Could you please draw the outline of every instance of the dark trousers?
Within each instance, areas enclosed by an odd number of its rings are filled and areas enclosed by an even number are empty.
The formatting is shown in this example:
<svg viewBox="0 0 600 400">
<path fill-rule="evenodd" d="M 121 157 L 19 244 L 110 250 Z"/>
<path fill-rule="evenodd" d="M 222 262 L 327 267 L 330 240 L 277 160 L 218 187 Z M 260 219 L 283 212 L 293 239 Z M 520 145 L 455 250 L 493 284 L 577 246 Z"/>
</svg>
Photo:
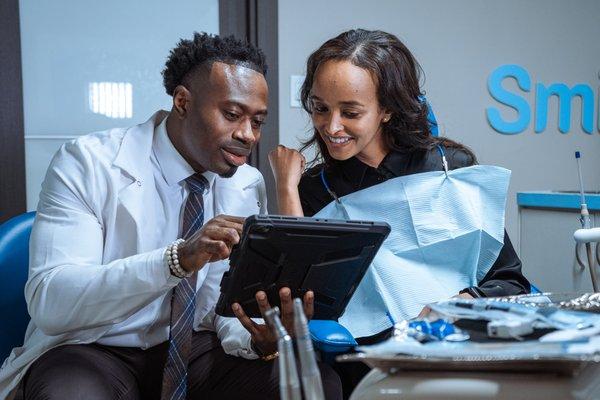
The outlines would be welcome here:
<svg viewBox="0 0 600 400">
<path fill-rule="evenodd" d="M 168 342 L 146 349 L 105 346 L 97 344 L 60 346 L 45 353 L 32 365 L 22 384 L 25 400 L 34 399 L 73 399 L 97 400 L 114 399 L 160 399 L 163 368 L 166 360 Z M 225 354 L 215 333 L 202 331 L 193 333 L 192 352 L 188 369 L 188 399 L 279 399 L 278 361 L 247 360 Z M 329 365 L 319 364 L 326 399 L 342 399 L 341 383 L 338 376 Z"/>
</svg>

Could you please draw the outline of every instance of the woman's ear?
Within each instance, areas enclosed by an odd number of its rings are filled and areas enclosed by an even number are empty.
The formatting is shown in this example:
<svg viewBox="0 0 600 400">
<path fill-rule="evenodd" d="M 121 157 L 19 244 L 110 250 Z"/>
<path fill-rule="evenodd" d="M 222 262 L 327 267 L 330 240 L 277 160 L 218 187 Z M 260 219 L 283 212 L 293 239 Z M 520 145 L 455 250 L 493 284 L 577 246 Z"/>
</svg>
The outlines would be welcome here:
<svg viewBox="0 0 600 400">
<path fill-rule="evenodd" d="M 191 98 L 191 94 L 188 89 L 181 85 L 178 85 L 175 89 L 173 93 L 173 109 L 180 118 L 185 118 L 188 112 L 188 109 Z"/>
<path fill-rule="evenodd" d="M 382 120 L 382 123 L 387 123 L 391 119 L 392 113 L 390 112 L 384 112 Z"/>
</svg>

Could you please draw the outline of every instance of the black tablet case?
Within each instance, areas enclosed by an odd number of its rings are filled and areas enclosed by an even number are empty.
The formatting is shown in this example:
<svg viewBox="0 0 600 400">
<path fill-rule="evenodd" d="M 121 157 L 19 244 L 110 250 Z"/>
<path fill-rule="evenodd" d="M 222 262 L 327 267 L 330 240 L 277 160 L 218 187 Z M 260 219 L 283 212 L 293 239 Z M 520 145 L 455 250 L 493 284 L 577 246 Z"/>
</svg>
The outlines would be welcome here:
<svg viewBox="0 0 600 400">
<path fill-rule="evenodd" d="M 240 303 L 248 317 L 261 318 L 254 294 L 260 290 L 266 291 L 271 306 L 280 306 L 278 291 L 283 287 L 290 287 L 293 297 L 301 297 L 309 290 L 313 290 L 315 297 L 314 319 L 335 319 L 339 318 L 390 230 L 389 224 L 382 222 L 331 220 L 303 217 L 272 216 L 254 215 L 246 219 L 240 243 L 234 247 L 230 256 L 230 269 L 224 275 L 221 282 L 221 294 L 216 307 L 216 314 L 230 317 L 234 316 L 230 306 L 235 302 Z"/>
</svg>

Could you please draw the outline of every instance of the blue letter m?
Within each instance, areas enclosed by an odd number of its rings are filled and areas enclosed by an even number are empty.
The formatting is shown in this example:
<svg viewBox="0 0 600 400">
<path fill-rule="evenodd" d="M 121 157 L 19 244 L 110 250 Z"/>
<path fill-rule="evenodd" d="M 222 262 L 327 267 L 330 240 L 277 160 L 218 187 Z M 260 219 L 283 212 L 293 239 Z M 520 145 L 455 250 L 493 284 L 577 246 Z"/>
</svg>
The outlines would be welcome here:
<svg viewBox="0 0 600 400">
<path fill-rule="evenodd" d="M 583 84 L 579 84 L 570 89 L 564 83 L 554 83 L 547 88 L 542 84 L 538 83 L 536 86 L 536 107 L 535 130 L 536 133 L 542 132 L 546 128 L 548 109 L 548 103 L 550 96 L 556 95 L 559 99 L 559 131 L 566 134 L 570 129 L 571 117 L 571 104 L 573 96 L 580 96 L 582 104 L 582 128 L 587 134 L 592 134 L 593 124 L 594 102 L 594 94 L 591 88 L 587 85 Z"/>
</svg>

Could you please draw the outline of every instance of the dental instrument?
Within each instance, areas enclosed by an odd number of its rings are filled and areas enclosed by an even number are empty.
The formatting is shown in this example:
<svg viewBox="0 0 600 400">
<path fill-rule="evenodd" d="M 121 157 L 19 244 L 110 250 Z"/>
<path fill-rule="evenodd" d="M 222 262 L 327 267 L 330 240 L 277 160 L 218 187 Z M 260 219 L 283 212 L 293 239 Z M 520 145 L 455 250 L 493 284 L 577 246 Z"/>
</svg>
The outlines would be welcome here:
<svg viewBox="0 0 600 400">
<path fill-rule="evenodd" d="M 304 390 L 304 395 L 307 400 L 325 400 L 324 393 L 319 369 L 316 362 L 312 340 L 309 332 L 307 319 L 304 313 L 301 299 L 297 298 L 294 301 L 294 329 L 296 337 L 296 342 L 300 360 L 300 374 Z"/>
<path fill-rule="evenodd" d="M 589 212 L 587 206 L 584 193 L 583 180 L 580 160 L 581 158 L 581 153 L 576 150 L 575 155 L 577 163 L 580 187 L 581 205 L 580 220 L 582 227 L 582 229 L 576 231 L 574 235 L 578 244 L 585 243 L 586 252 L 588 260 L 588 264 L 594 292 L 598 292 L 598 288 L 597 277 L 595 268 L 591 242 L 593 240 L 580 240 L 584 237 L 596 237 L 588 234 L 592 232 L 581 232 L 582 230 L 587 231 L 592 229 Z M 579 253 L 576 248 L 576 253 L 578 261 L 583 268 L 585 264 L 579 259 Z M 581 238 L 578 242 L 577 237 Z"/>
<path fill-rule="evenodd" d="M 279 317 L 279 307 L 274 307 L 265 312 L 265 318 L 275 333 L 278 339 L 278 347 L 279 357 L 278 364 L 279 368 L 280 390 L 280 396 L 281 400 L 302 400 L 300 383 L 296 366 L 292 340 L 282 323 Z"/>
</svg>

